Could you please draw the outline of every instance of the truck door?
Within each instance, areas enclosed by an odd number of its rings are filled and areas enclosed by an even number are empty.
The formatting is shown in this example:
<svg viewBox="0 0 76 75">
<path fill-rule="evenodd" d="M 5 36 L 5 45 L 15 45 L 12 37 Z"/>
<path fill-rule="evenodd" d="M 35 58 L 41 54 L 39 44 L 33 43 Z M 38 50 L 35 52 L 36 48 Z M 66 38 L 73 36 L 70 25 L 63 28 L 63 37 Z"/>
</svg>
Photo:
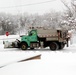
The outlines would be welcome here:
<svg viewBox="0 0 76 75">
<path fill-rule="evenodd" d="M 37 34 L 36 30 L 32 30 L 31 32 L 30 30 L 29 37 L 29 41 L 32 42 L 37 42 Z"/>
</svg>

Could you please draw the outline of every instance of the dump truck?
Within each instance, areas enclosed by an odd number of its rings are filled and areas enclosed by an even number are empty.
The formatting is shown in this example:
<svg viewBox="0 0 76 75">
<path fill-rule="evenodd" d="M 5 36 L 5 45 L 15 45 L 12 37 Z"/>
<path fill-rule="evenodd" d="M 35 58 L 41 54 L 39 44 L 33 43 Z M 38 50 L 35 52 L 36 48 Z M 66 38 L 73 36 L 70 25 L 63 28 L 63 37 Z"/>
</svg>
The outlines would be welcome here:
<svg viewBox="0 0 76 75">
<path fill-rule="evenodd" d="M 37 48 L 44 48 L 48 47 L 52 50 L 54 51 L 55 50 L 59 50 L 64 48 L 66 43 L 67 47 L 68 45 L 68 41 L 70 37 L 68 35 L 68 30 L 63 29 L 59 28 L 55 29 L 47 28 L 42 28 L 44 27 L 38 28 L 39 27 L 30 29 L 30 31 L 28 31 L 28 35 L 25 35 L 21 36 L 21 40 L 16 39 L 16 41 L 11 43 L 12 48 L 13 47 L 20 48 L 23 50 L 27 50 L 28 48 L 32 49 Z"/>
</svg>

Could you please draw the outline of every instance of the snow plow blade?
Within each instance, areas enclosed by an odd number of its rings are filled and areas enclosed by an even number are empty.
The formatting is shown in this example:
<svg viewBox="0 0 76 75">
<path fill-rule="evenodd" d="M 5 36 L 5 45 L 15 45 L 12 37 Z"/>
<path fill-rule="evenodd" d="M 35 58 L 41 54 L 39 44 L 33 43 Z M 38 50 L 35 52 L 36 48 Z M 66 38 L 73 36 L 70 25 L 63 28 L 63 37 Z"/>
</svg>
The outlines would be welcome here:
<svg viewBox="0 0 76 75">
<path fill-rule="evenodd" d="M 15 48 L 12 46 L 12 42 L 4 41 L 3 40 L 4 48 Z"/>
<path fill-rule="evenodd" d="M 19 46 L 20 41 L 17 39 L 15 41 L 11 42 L 7 41 L 3 41 L 4 47 L 5 48 L 18 48 Z"/>
</svg>

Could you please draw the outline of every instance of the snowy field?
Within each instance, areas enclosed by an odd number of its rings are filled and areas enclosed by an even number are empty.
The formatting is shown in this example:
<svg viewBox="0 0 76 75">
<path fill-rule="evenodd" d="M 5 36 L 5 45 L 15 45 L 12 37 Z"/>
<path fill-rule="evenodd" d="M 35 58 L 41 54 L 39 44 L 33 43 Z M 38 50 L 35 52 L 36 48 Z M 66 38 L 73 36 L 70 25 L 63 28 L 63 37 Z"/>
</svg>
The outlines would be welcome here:
<svg viewBox="0 0 76 75">
<path fill-rule="evenodd" d="M 70 43 L 68 44 L 71 46 L 67 47 L 66 48 L 66 45 L 64 49 L 59 51 L 60 50 L 56 51 L 52 51 L 48 48 L 44 49 L 31 50 L 23 51 L 19 49 L 13 48 L 4 49 L 3 42 L 3 40 L 11 39 L 11 41 L 16 39 L 17 38 L 21 39 L 20 38 L 19 36 L 15 36 L 11 35 L 7 37 L 4 35 L 5 36 L 0 36 L 0 67 L 4 65 L 8 65 L 2 68 L 0 68 L 0 75 L 76 75 L 76 36 L 74 35 L 73 34 L 72 39 Z M 26 58 L 36 55 L 39 55 L 37 54 L 41 54 L 41 59 L 31 60 L 30 61 L 18 62 L 16 62 Z"/>
</svg>

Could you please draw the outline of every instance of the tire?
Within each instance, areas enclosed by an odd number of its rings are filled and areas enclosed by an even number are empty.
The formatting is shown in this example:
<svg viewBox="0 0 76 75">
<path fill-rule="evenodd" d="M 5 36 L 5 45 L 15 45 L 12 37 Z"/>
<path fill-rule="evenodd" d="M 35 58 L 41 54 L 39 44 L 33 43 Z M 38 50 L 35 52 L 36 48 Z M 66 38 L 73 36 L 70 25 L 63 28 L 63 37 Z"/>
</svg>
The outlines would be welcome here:
<svg viewBox="0 0 76 75">
<path fill-rule="evenodd" d="M 50 45 L 50 49 L 53 51 L 57 50 L 59 47 L 59 45 L 55 42 L 51 42 Z"/>
<path fill-rule="evenodd" d="M 65 46 L 64 42 L 63 44 L 62 42 L 59 47 L 59 50 L 63 49 Z"/>
<path fill-rule="evenodd" d="M 21 49 L 23 50 L 27 50 L 27 44 L 25 43 L 21 43 Z"/>
</svg>

